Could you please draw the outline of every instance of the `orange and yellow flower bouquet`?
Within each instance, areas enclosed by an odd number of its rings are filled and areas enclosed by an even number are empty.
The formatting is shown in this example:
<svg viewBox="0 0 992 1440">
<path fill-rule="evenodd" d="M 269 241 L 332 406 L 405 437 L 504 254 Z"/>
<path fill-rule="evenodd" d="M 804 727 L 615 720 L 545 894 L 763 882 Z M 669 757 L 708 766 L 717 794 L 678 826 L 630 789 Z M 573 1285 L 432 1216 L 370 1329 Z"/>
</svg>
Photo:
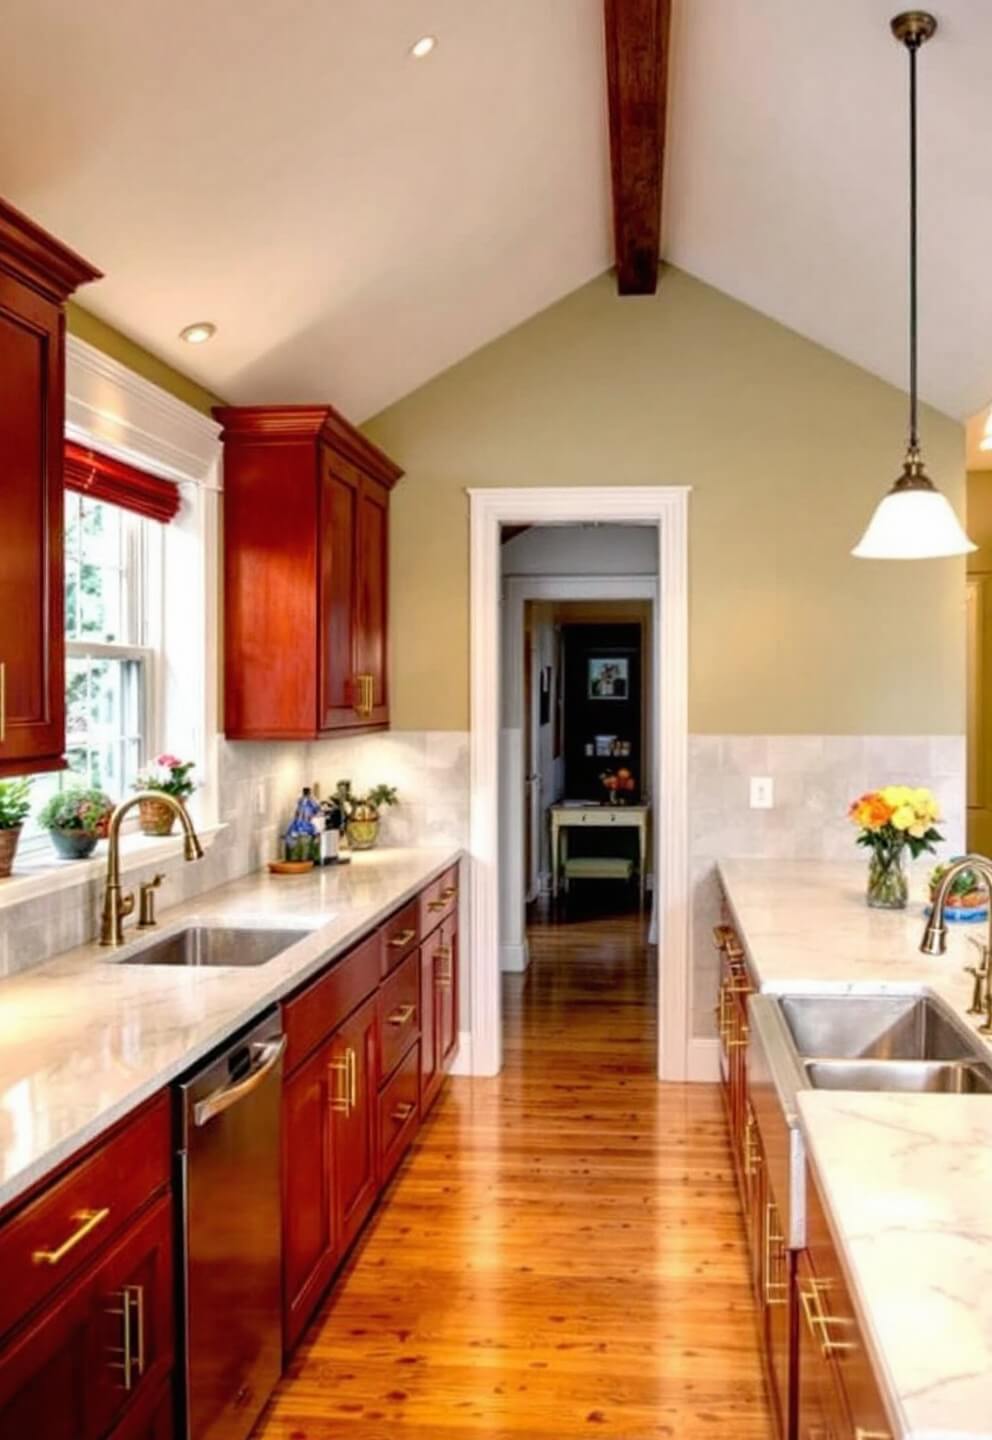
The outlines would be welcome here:
<svg viewBox="0 0 992 1440">
<path fill-rule="evenodd" d="M 905 908 L 908 896 L 908 886 L 902 864 L 903 851 L 908 849 L 913 859 L 926 851 L 934 853 L 934 844 L 944 839 L 935 826 L 939 818 L 939 805 L 929 789 L 895 785 L 864 794 L 851 804 L 848 817 L 859 829 L 857 843 L 871 850 L 872 854 L 869 871 L 868 904 L 880 908 Z"/>
</svg>

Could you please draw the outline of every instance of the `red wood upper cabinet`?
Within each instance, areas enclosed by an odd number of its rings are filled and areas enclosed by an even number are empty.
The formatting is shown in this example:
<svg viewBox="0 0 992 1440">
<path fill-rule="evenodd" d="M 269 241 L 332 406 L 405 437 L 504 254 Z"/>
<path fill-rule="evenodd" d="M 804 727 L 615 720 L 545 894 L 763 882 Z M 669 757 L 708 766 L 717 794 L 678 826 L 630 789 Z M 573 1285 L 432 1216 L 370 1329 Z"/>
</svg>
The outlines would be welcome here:
<svg viewBox="0 0 992 1440">
<path fill-rule="evenodd" d="M 223 427 L 225 570 L 225 733 L 233 739 L 311 738 L 336 731 L 381 728 L 389 724 L 387 680 L 388 600 L 388 495 L 403 472 L 329 406 L 275 406 L 271 407 L 220 407 L 213 412 Z"/>
<path fill-rule="evenodd" d="M 0 199 L 0 776 L 64 768 L 65 736 L 63 585 L 63 440 L 65 375 L 64 302 L 79 285 L 100 278 L 99 272 Z"/>
</svg>

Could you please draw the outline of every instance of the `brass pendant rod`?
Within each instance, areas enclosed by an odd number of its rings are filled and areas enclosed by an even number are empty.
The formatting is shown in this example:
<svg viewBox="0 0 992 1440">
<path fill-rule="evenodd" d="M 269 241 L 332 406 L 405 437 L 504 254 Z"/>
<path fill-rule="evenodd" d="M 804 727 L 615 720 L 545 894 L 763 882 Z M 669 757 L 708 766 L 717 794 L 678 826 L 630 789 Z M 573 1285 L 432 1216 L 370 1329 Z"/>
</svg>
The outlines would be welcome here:
<svg viewBox="0 0 992 1440">
<path fill-rule="evenodd" d="M 919 452 L 918 399 L 918 263 L 917 217 L 918 213 L 917 102 L 917 57 L 920 41 L 908 40 L 909 60 L 910 162 L 910 263 L 909 267 L 910 413 L 909 448 L 913 456 Z"/>
</svg>

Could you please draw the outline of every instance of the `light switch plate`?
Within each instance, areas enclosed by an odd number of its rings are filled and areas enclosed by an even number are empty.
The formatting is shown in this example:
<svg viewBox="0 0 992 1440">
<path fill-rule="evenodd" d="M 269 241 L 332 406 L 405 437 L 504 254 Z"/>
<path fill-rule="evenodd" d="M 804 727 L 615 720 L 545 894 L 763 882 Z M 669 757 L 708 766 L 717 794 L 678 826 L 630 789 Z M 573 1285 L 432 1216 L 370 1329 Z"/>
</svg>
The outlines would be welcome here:
<svg viewBox="0 0 992 1440">
<path fill-rule="evenodd" d="M 750 808 L 756 810 L 774 808 L 774 783 L 772 777 L 750 777 Z"/>
</svg>

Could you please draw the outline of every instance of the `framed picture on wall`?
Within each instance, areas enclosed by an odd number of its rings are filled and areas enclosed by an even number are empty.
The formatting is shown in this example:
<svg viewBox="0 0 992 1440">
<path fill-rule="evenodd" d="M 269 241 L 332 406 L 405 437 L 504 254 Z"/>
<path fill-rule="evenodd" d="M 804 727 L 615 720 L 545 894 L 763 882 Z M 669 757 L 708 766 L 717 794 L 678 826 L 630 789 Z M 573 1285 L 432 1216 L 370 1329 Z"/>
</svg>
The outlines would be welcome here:
<svg viewBox="0 0 992 1440">
<path fill-rule="evenodd" d="M 629 696 L 629 661 L 624 657 L 597 657 L 588 659 L 587 695 L 590 700 L 627 700 Z"/>
</svg>

